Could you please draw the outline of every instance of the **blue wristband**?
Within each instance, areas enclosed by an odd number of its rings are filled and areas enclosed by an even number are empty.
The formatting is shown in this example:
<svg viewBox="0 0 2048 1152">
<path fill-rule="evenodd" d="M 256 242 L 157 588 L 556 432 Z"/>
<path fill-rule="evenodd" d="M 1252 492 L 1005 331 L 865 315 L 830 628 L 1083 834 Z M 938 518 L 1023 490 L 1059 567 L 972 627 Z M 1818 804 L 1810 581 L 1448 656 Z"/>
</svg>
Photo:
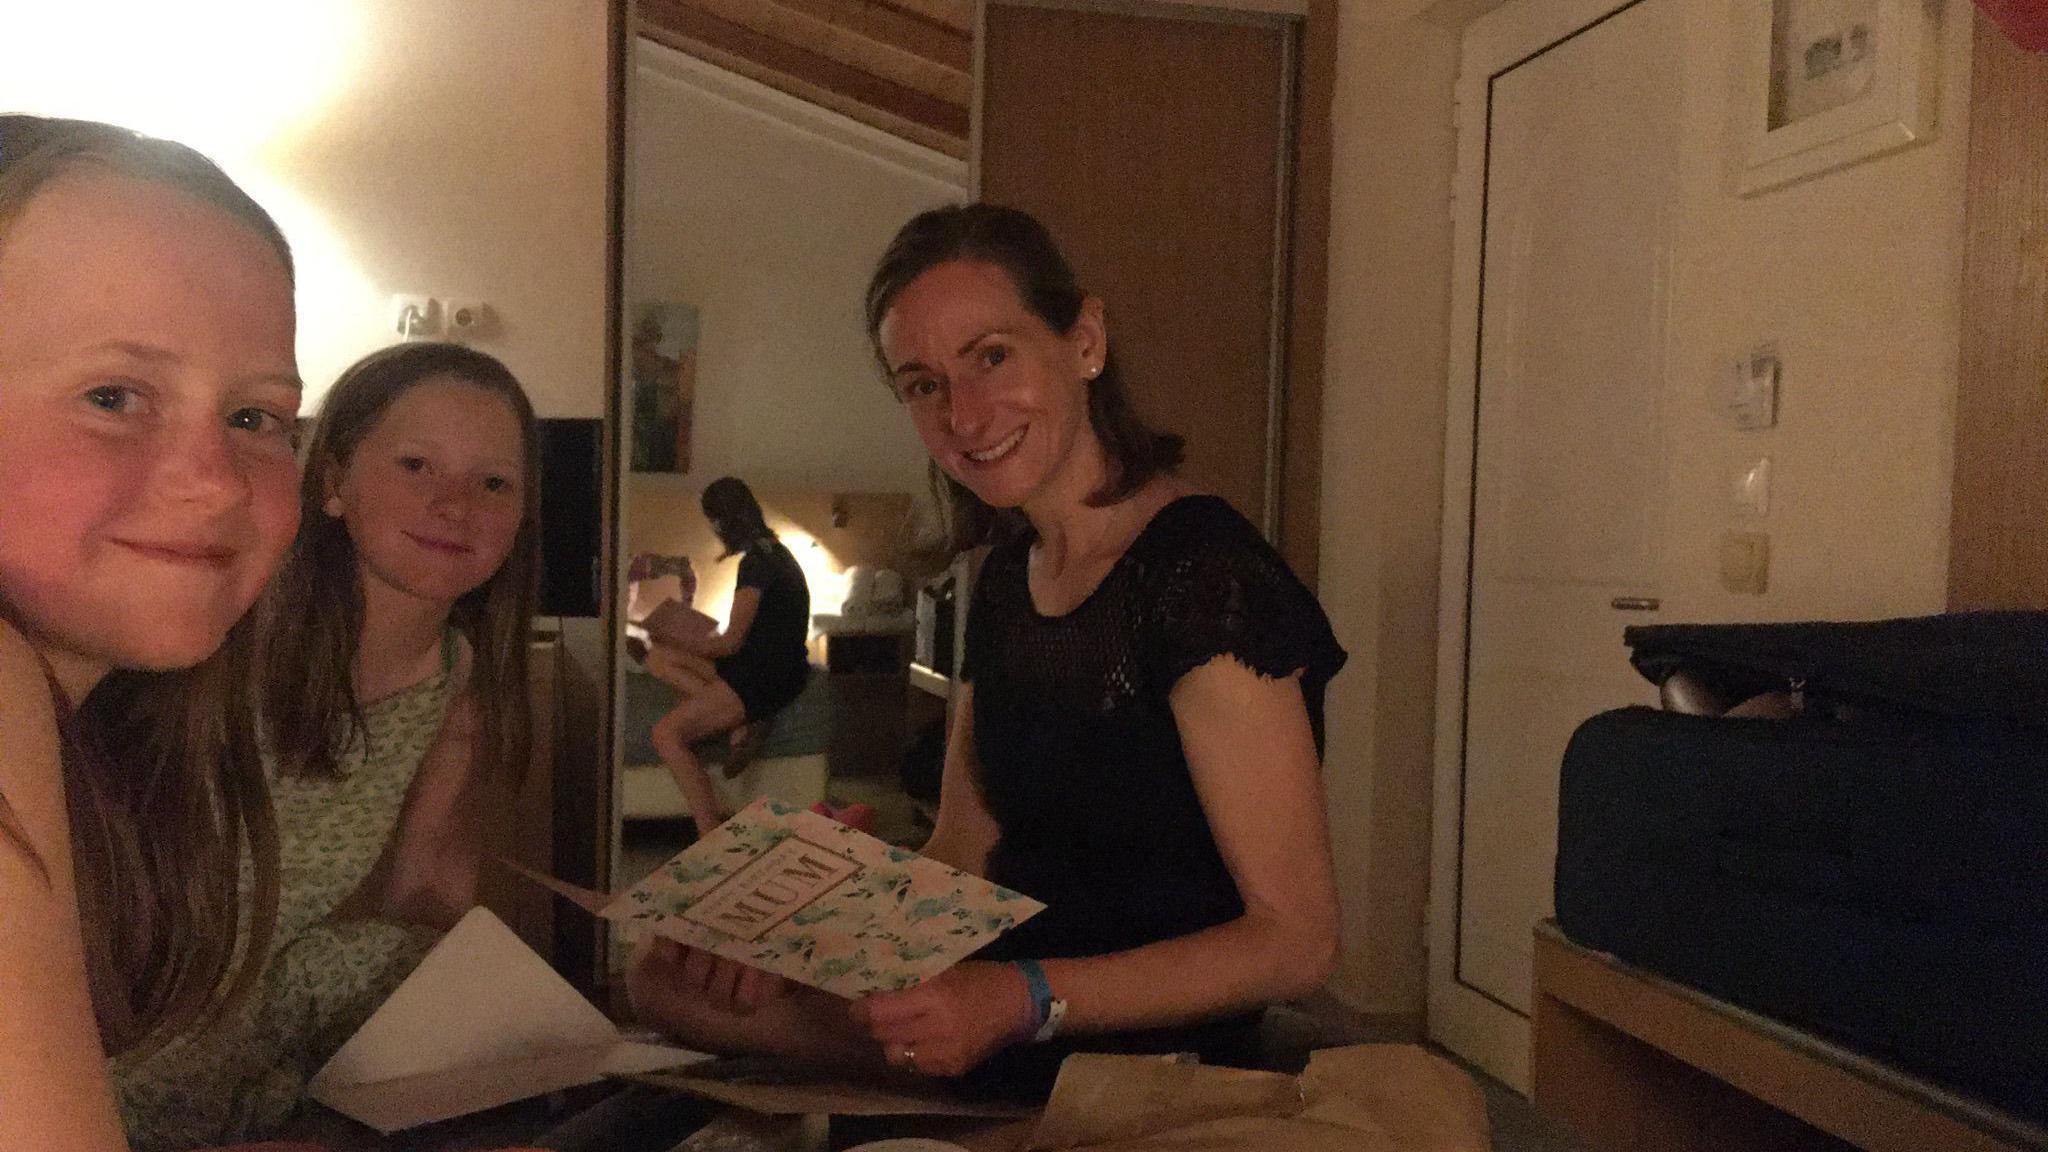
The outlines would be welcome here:
<svg viewBox="0 0 2048 1152">
<path fill-rule="evenodd" d="M 1039 962 L 1031 959 L 1023 959 L 1012 962 L 1026 980 L 1032 1007 L 1033 1016 L 1030 1030 L 1033 1034 L 1042 1029 L 1049 1017 L 1053 1002 L 1052 991 Z"/>
</svg>

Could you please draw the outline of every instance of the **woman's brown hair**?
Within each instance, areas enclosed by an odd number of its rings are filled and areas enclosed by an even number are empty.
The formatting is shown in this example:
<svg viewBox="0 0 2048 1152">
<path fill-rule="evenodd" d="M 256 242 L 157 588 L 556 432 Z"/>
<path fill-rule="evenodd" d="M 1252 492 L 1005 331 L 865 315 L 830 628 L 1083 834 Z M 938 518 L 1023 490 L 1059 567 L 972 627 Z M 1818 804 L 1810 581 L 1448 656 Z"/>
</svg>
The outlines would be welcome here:
<svg viewBox="0 0 2048 1152">
<path fill-rule="evenodd" d="M 253 729 L 252 624 L 246 619 L 232 628 L 215 654 L 194 668 L 172 671 L 114 670 L 75 706 L 51 683 L 58 709 L 77 901 L 96 1016 L 105 1048 L 115 1053 L 189 1029 L 244 993 L 259 973 L 276 907 L 276 833 Z M 210 160 L 190 148 L 101 123 L 0 114 L 0 251 L 25 206 L 53 180 L 80 172 L 99 172 L 164 186 L 219 210 L 267 240 L 290 276 L 289 247 L 272 219 Z M 0 796 L 0 834 L 36 858 L 4 798 Z M 248 905 L 241 884 L 243 862 L 254 865 Z"/>
<path fill-rule="evenodd" d="M 984 203 L 933 208 L 914 217 L 894 236 L 872 275 L 865 299 L 866 330 L 878 361 L 882 360 L 880 329 L 887 312 L 901 292 L 926 271 L 952 261 L 981 261 L 1003 270 L 1026 307 L 1054 331 L 1065 335 L 1077 321 L 1088 296 L 1046 226 L 1022 210 Z M 1097 506 L 1112 504 L 1135 492 L 1156 475 L 1178 468 L 1184 452 L 1184 438 L 1150 428 L 1133 408 L 1113 349 L 1088 387 L 1090 425 L 1110 464 L 1109 476 L 1089 500 Z M 947 477 L 939 495 L 943 514 L 974 543 L 992 517 L 970 493 Z"/>
<path fill-rule="evenodd" d="M 531 722 L 527 671 L 528 631 L 537 600 L 540 489 L 538 427 L 530 401 L 512 373 L 493 356 L 451 343 L 422 342 L 397 345 L 369 354 L 344 372 L 327 395 L 317 418 L 301 486 L 301 528 L 263 610 L 265 663 L 289 674 L 270 677 L 262 708 L 266 738 L 283 771 L 334 776 L 340 757 L 365 730 L 361 703 L 355 695 L 351 673 L 361 640 L 365 610 L 356 551 L 345 521 L 326 512 L 327 499 L 361 444 L 402 394 L 431 379 L 453 379 L 495 395 L 510 405 L 520 425 L 524 460 L 522 521 L 507 558 L 489 580 L 457 600 L 449 622 L 469 642 L 473 660 L 467 689 L 478 706 L 479 763 L 495 781 L 516 781 L 527 761 Z"/>
<path fill-rule="evenodd" d="M 760 542 L 778 538 L 766 523 L 764 513 L 750 488 L 737 477 L 726 476 L 713 481 L 704 488 L 699 505 L 725 550 L 721 559 L 742 553 Z"/>
</svg>

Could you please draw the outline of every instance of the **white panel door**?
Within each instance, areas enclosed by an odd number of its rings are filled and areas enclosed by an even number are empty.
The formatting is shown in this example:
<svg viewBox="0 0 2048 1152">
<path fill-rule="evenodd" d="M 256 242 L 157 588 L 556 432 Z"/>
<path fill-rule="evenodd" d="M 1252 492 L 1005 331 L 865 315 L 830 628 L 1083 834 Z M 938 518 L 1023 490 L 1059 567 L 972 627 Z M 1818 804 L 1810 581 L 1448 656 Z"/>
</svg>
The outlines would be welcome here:
<svg viewBox="0 0 2048 1152">
<path fill-rule="evenodd" d="M 1655 618 L 1664 528 L 1662 420 L 1665 287 L 1680 131 L 1683 0 L 1641 0 L 1528 46 L 1486 76 L 1482 121 L 1466 106 L 1466 130 L 1484 133 L 1482 210 L 1460 218 L 1480 225 L 1476 300 L 1459 339 L 1472 341 L 1469 372 L 1452 387 L 1472 390 L 1451 433 L 1469 437 L 1468 465 L 1450 486 L 1465 498 L 1461 563 L 1444 569 L 1464 594 L 1446 605 L 1460 618 L 1465 641 L 1438 707 L 1456 712 L 1451 749 L 1458 783 L 1455 851 L 1438 856 L 1453 874 L 1435 877 L 1451 953 L 1438 967 L 1457 995 L 1433 997 L 1432 1010 L 1478 1004 L 1463 1027 L 1494 1034 L 1462 1045 L 1455 1024 L 1442 1037 L 1514 1083 L 1525 1080 L 1533 924 L 1551 914 L 1559 763 L 1571 730 L 1596 711 L 1655 698 L 1626 660 L 1621 628 Z"/>
</svg>

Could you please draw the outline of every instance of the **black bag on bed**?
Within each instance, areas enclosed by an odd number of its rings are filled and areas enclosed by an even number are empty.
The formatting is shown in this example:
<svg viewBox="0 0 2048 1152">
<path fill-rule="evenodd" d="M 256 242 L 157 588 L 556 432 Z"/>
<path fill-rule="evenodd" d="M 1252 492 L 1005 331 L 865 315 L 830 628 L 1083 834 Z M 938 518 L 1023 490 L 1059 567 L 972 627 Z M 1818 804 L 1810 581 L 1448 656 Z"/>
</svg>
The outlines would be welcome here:
<svg viewBox="0 0 2048 1152">
<path fill-rule="evenodd" d="M 1573 735 L 1562 768 L 1555 895 L 1558 922 L 1570 939 L 2038 1120 L 2048 1120 L 2048 613 L 1978 613 L 1863 624 L 1659 626 L 1628 629 L 1636 666 L 1657 683 L 1682 670 L 1728 702 L 1761 691 L 1797 692 L 1807 707 L 1793 720 L 1727 719 L 1630 707 L 1591 718 Z"/>
</svg>

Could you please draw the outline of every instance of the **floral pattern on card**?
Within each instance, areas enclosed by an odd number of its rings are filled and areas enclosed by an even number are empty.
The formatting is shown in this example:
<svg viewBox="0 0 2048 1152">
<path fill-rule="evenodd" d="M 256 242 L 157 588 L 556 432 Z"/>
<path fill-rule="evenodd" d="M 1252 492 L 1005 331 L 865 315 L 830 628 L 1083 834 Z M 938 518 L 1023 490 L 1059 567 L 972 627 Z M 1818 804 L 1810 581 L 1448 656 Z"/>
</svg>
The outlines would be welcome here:
<svg viewBox="0 0 2048 1152">
<path fill-rule="evenodd" d="M 602 915 L 640 924 L 661 935 L 847 998 L 911 987 L 931 978 L 1045 907 L 1028 897 L 900 848 L 817 814 L 764 798 L 746 808 L 607 905 Z"/>
</svg>

